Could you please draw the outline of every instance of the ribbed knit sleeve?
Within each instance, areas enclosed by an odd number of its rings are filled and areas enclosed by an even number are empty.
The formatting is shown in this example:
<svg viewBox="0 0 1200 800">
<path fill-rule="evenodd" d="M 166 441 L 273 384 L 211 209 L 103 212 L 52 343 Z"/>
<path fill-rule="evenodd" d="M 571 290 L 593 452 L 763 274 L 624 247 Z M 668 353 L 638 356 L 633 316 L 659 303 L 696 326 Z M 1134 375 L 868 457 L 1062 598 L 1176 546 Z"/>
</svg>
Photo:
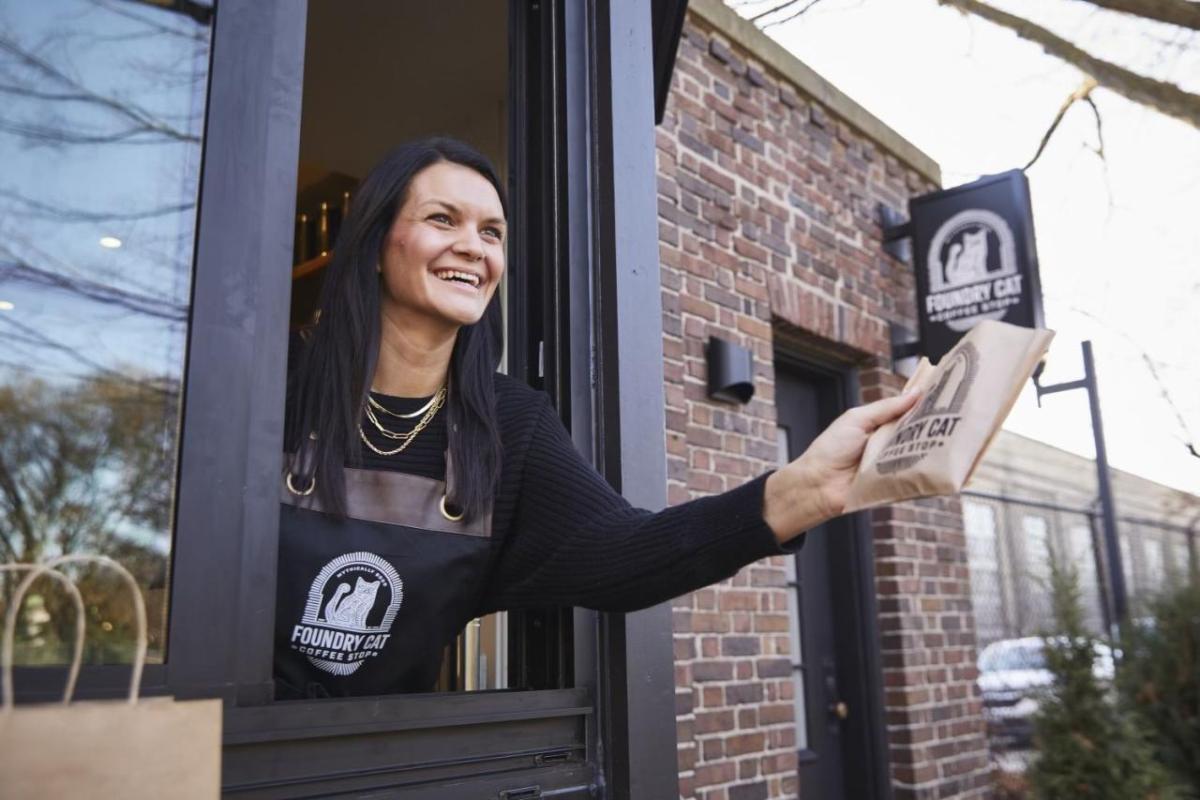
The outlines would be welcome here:
<svg viewBox="0 0 1200 800">
<path fill-rule="evenodd" d="M 760 558 L 790 551 L 780 547 L 762 515 L 765 474 L 724 494 L 701 498 L 656 512 L 633 508 L 581 457 L 548 401 L 543 406 L 523 461 L 516 506 L 484 596 L 484 610 L 537 606 L 581 606 L 608 611 L 629 611 L 647 607 L 733 575 L 741 567 Z"/>
</svg>

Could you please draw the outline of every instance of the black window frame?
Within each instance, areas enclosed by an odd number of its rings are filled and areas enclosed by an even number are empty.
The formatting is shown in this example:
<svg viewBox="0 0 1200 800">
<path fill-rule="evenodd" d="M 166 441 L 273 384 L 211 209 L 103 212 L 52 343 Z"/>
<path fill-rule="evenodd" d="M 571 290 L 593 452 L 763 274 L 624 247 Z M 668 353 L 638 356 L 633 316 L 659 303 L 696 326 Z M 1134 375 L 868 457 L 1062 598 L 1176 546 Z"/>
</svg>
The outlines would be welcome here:
<svg viewBox="0 0 1200 800">
<path fill-rule="evenodd" d="M 670 797 L 677 792 L 673 664 L 669 605 L 627 615 L 573 610 L 570 619 L 572 688 L 273 702 L 271 671 L 290 275 L 307 8 L 301 0 L 219 0 L 215 8 L 180 445 L 166 664 L 148 667 L 143 691 L 180 698 L 219 697 L 225 701 L 223 783 L 227 796 L 277 797 L 407 787 L 411 797 L 493 796 L 527 786 L 562 797 Z M 581 451 L 635 504 L 656 509 L 666 504 L 660 308 L 654 181 L 654 65 L 650 7 L 639 0 L 510 0 L 516 103 L 537 105 L 511 128 L 513 175 L 537 165 L 538 182 L 514 187 L 514 215 L 538 223 L 517 236 L 514 262 L 530 265 L 510 277 L 509 371 L 548 390 Z M 86 668 L 80 695 L 113 698 L 126 689 L 127 667 Z M 21 669 L 22 699 L 46 699 L 59 690 L 65 669 Z"/>
</svg>

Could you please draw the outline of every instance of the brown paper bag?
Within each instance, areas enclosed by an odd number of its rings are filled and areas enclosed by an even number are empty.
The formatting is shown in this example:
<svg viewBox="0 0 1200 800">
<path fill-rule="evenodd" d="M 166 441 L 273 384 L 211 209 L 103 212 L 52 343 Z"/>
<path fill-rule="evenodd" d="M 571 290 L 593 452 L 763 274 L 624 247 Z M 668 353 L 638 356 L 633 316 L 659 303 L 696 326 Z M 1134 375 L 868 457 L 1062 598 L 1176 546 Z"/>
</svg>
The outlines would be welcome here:
<svg viewBox="0 0 1200 800">
<path fill-rule="evenodd" d="M 171 698 L 137 699 L 146 650 L 146 618 L 143 600 L 133 577 L 117 563 L 103 556 L 64 556 L 41 565 L 6 565 L 1 569 L 22 569 L 30 573 L 18 587 L 6 615 L 2 649 L 3 707 L 0 711 L 0 799 L 59 798 L 218 798 L 220 788 L 221 700 L 176 702 Z M 129 698 L 125 701 L 94 701 L 70 703 L 82 656 L 84 616 L 78 590 L 54 568 L 66 562 L 99 563 L 118 571 L 133 591 L 138 624 L 138 636 Z M 14 636 L 19 607 L 33 581 L 44 574 L 69 585 L 79 616 L 76 628 L 75 651 L 62 704 L 13 705 L 12 669 Z"/>
<path fill-rule="evenodd" d="M 905 388 L 918 388 L 924 393 L 920 402 L 899 420 L 880 427 L 869 439 L 847 502 L 846 512 L 922 497 L 960 493 L 1018 397 L 1020 390 L 1049 346 L 1055 333 L 988 320 L 979 323 L 934 367 L 924 358 Z"/>
</svg>

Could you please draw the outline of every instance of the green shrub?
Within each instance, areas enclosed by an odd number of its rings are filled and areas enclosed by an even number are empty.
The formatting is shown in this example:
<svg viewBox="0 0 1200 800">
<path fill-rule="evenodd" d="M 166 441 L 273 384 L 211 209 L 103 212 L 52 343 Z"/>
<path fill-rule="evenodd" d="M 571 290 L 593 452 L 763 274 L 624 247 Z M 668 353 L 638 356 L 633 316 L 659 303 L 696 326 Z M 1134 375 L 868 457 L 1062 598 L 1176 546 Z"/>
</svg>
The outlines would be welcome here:
<svg viewBox="0 0 1200 800">
<path fill-rule="evenodd" d="M 1097 800 L 1165 800 L 1179 796 L 1169 787 L 1165 771 L 1154 761 L 1154 752 L 1135 714 L 1121 714 L 1107 681 L 1095 671 L 1098 641 L 1089 634 L 1083 623 L 1077 575 L 1070 567 L 1051 563 L 1051 592 L 1056 630 L 1046 634 L 1046 666 L 1055 679 L 1042 698 L 1034 723 L 1034 739 L 1037 755 L 1029 769 L 1029 782 L 1035 797 L 1050 800 L 1089 798 Z"/>
<path fill-rule="evenodd" d="M 1164 594 L 1149 604 L 1150 616 L 1128 627 L 1123 637 L 1125 656 L 1117 678 L 1123 698 L 1150 735 L 1156 757 L 1180 786 L 1182 797 L 1200 798 L 1200 585 L 1194 583 L 1181 589 Z"/>
</svg>

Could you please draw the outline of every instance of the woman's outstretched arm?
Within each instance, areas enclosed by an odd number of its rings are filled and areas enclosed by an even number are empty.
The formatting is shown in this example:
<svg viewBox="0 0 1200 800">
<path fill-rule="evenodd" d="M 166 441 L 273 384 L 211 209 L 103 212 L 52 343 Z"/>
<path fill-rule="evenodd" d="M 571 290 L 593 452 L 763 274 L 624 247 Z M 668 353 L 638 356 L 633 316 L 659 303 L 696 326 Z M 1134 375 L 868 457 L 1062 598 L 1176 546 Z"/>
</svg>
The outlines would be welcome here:
<svg viewBox="0 0 1200 800">
<path fill-rule="evenodd" d="M 908 410 L 914 397 L 881 401 L 851 410 L 834 422 L 801 457 L 784 467 L 722 494 L 700 498 L 655 512 L 634 508 L 581 458 L 549 403 L 545 404 L 524 462 L 517 506 L 507 539 L 502 544 L 483 600 L 484 610 L 543 605 L 577 605 L 612 611 L 627 611 L 647 607 L 728 577 L 750 562 L 798 547 L 798 535 L 839 513 L 870 430 Z"/>
<path fill-rule="evenodd" d="M 810 529 L 842 513 L 868 437 L 879 427 L 902 415 L 912 407 L 919 394 L 912 392 L 853 408 L 845 412 L 817 437 L 802 455 L 767 478 L 764 494 L 763 517 L 781 544 Z"/>
</svg>

